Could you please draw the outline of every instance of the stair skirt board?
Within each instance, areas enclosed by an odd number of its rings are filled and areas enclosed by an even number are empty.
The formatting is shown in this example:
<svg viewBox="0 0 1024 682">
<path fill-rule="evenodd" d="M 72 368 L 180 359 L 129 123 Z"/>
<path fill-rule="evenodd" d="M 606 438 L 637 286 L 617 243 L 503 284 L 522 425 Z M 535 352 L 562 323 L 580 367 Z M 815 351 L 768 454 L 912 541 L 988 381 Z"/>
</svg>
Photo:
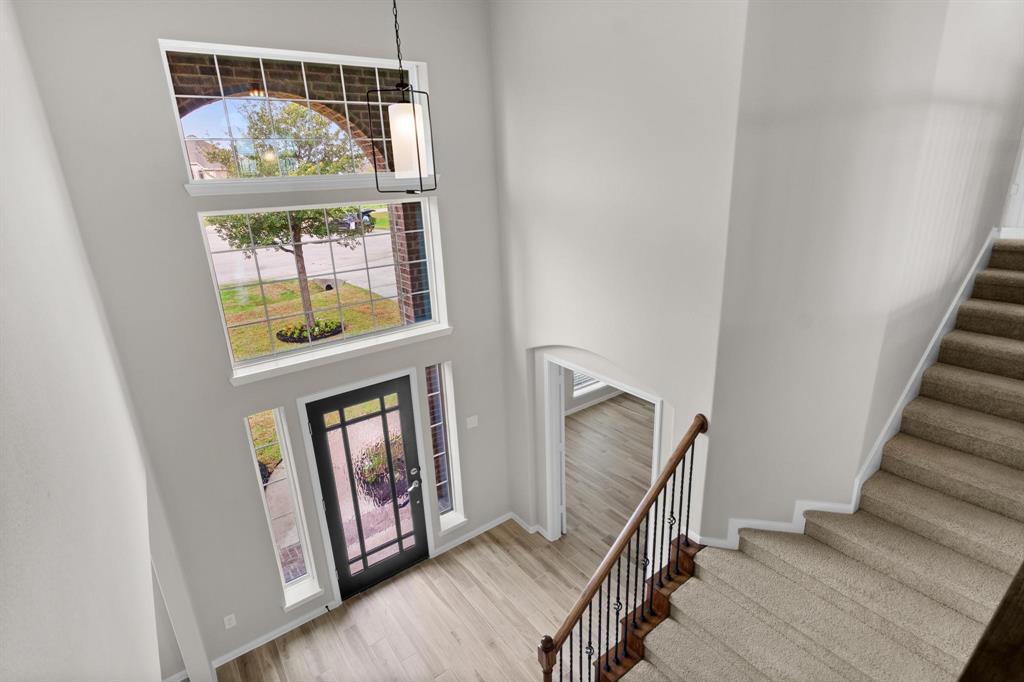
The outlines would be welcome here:
<svg viewBox="0 0 1024 682">
<path fill-rule="evenodd" d="M 669 617 L 647 634 L 643 662 L 625 676 L 627 682 L 660 682 L 664 680 L 934 680 L 955 679 L 966 665 L 1024 559 L 1024 240 L 995 242 L 990 236 L 858 476 L 850 503 L 797 500 L 792 521 L 729 519 L 727 538 L 701 538 L 708 547 L 694 558 L 694 575 L 669 596 Z M 985 270 L 979 270 L 990 247 L 993 253 Z M 979 272 L 985 273 L 972 290 L 971 282 Z"/>
<path fill-rule="evenodd" d="M 701 536 L 700 542 L 704 546 L 738 550 L 740 541 L 739 532 L 742 528 L 803 534 L 805 526 L 804 511 L 821 511 L 852 514 L 859 506 L 862 487 L 866 481 L 880 469 L 884 448 L 887 442 L 899 433 L 904 409 L 920 392 L 925 372 L 938 361 L 941 344 L 945 335 L 956 328 L 958 312 L 963 303 L 969 300 L 975 278 L 985 268 L 994 243 L 1000 236 L 1000 228 L 993 228 L 977 254 L 971 267 L 964 278 L 956 295 L 948 308 L 892 411 L 884 427 L 873 445 L 853 482 L 850 502 L 842 502 L 815 500 L 795 500 L 791 521 L 784 521 L 744 518 L 729 518 L 726 537 Z"/>
</svg>

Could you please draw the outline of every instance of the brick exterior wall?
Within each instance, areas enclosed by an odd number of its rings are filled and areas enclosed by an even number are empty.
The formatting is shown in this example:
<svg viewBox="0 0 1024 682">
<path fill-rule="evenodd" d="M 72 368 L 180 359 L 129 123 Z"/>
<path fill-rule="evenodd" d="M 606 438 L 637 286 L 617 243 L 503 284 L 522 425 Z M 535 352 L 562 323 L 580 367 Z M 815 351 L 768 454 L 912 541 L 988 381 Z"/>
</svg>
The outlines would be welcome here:
<svg viewBox="0 0 1024 682">
<path fill-rule="evenodd" d="M 426 252 L 423 234 L 422 204 L 416 203 L 390 204 L 388 210 L 390 220 L 392 244 L 399 295 L 399 301 L 402 318 L 405 323 L 412 323 L 431 319 L 429 295 L 417 295 L 416 292 L 427 291 L 429 284 L 428 273 L 425 260 Z"/>
</svg>

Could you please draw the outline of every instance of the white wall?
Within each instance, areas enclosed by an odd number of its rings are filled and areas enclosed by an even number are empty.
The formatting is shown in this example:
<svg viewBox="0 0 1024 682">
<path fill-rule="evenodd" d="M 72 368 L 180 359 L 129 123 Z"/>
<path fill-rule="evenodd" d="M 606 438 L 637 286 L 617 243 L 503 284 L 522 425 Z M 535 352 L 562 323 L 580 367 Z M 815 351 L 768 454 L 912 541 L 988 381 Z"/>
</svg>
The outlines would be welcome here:
<svg viewBox="0 0 1024 682">
<path fill-rule="evenodd" d="M 497 2 L 493 4 L 491 35 L 495 57 L 494 81 L 499 147 L 503 257 L 512 326 L 507 370 L 510 452 L 523 454 L 508 459 L 513 510 L 532 523 L 546 524 L 539 412 L 535 410 L 535 348 L 569 345 L 601 358 L 621 382 L 643 388 L 666 401 L 665 451 L 685 431 L 695 413 L 711 409 L 746 2 L 661 3 Z"/>
<path fill-rule="evenodd" d="M 145 470 L 100 304 L 78 234 L 77 224 L 12 9 L 7 1 L 0 3 L 0 87 L 3 163 L 0 178 L 0 465 L 0 643 L 0 680 L 154 680 L 160 677 L 151 582 Z"/>
<path fill-rule="evenodd" d="M 751 2 L 748 17 L 726 271 L 703 527 L 703 535 L 724 538 L 729 517 L 789 522 L 797 499 L 850 503 L 852 482 L 991 228 L 999 221 L 1020 132 L 1024 84 L 1024 4 L 988 2 L 861 3 Z"/>
<path fill-rule="evenodd" d="M 161 679 L 167 679 L 185 670 L 185 664 L 173 628 L 155 573 L 152 580 L 159 651 L 160 673 Z"/>
<path fill-rule="evenodd" d="M 492 473 L 505 465 L 502 315 L 485 7 L 479 3 L 414 2 L 402 5 L 402 39 L 406 58 L 428 62 L 440 184 L 439 201 L 450 319 L 455 331 L 449 336 L 236 387 L 229 383 L 230 368 L 215 295 L 196 219 L 196 211 L 298 203 L 334 202 L 361 197 L 341 191 L 302 194 L 192 199 L 184 191 L 185 169 L 157 42 L 163 38 L 394 58 L 391 9 L 388 2 L 293 2 L 277 0 L 241 5 L 235 2 L 22 2 L 17 7 L 78 217 L 85 247 L 93 263 L 139 420 L 209 655 L 216 659 L 324 605 L 330 594 L 296 611 L 284 613 L 280 583 L 242 423 L 243 416 L 274 406 L 284 406 L 302 494 L 311 502 L 313 493 L 296 407 L 296 398 L 403 368 L 452 360 L 458 411 L 464 497 L 469 523 L 440 539 L 446 544 L 509 511 L 506 481 Z M 307 504 L 314 561 L 323 580 L 328 582 L 326 558 L 313 504 Z M 479 414 L 479 428 L 465 432 L 464 417 Z M 236 613 L 237 627 L 225 631 L 222 618 Z"/>
</svg>

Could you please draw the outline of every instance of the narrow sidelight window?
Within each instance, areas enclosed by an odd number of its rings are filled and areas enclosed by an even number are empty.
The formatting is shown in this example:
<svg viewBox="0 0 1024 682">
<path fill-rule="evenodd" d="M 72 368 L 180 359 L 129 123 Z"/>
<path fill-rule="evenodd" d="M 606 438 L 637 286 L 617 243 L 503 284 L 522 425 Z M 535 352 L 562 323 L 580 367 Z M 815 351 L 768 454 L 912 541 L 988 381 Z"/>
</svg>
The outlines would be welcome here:
<svg viewBox="0 0 1024 682">
<path fill-rule="evenodd" d="M 444 517 L 460 510 L 461 491 L 458 482 L 458 471 L 457 444 L 454 424 L 451 420 L 454 415 L 451 391 L 451 363 L 443 363 L 426 367 L 427 394 L 430 417 L 431 445 L 432 443 L 438 509 L 444 522 Z"/>
<path fill-rule="evenodd" d="M 246 425 L 273 544 L 277 557 L 282 583 L 285 589 L 286 605 L 289 601 L 290 587 L 306 582 L 306 578 L 312 579 L 312 568 L 308 553 L 308 538 L 302 516 L 292 459 L 285 434 L 281 408 L 259 412 L 247 418 Z"/>
</svg>

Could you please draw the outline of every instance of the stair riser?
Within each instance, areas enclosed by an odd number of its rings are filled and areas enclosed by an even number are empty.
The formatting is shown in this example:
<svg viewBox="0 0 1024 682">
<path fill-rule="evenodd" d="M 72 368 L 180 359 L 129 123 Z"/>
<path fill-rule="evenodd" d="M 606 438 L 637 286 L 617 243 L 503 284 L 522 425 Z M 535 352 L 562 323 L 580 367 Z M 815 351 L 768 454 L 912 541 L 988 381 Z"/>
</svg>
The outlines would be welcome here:
<svg viewBox="0 0 1024 682">
<path fill-rule="evenodd" d="M 987 311 L 980 311 L 964 308 L 959 311 L 956 325 L 958 329 L 1019 340 L 1024 340 L 1024 315 L 1017 315 L 1015 311 L 995 313 Z"/>
<path fill-rule="evenodd" d="M 973 287 L 972 296 L 975 298 L 1021 304 L 1024 303 L 1024 287 L 1020 287 L 1011 285 L 977 281 Z"/>
<path fill-rule="evenodd" d="M 948 343 L 944 341 L 940 347 L 939 361 L 945 363 L 1020 380 L 1024 378 L 1024 357 L 1017 353 L 995 354 L 987 353 L 966 345 Z"/>
<path fill-rule="evenodd" d="M 861 498 L 860 508 L 889 522 L 907 529 L 960 553 L 965 554 L 996 569 L 1012 574 L 1019 568 L 1019 559 L 1011 553 L 994 550 L 967 533 L 952 533 L 946 528 L 936 524 L 925 518 L 905 514 L 891 505 L 886 500 L 867 495 Z"/>
<path fill-rule="evenodd" d="M 951 673 L 957 674 L 962 668 L 968 657 L 959 658 L 929 644 L 902 627 L 845 596 L 782 559 L 741 537 L 740 550 L 856 618 L 883 634 L 895 640 L 921 657 Z"/>
<path fill-rule="evenodd" d="M 987 489 L 975 487 L 969 483 L 926 469 L 909 465 L 902 460 L 883 456 L 881 467 L 884 470 L 930 488 L 1024 523 L 1024 505 L 1011 499 L 994 495 Z"/>
<path fill-rule="evenodd" d="M 1005 250 L 995 249 L 992 253 L 990 260 L 988 264 L 988 268 L 1024 271 L 1024 252 L 1017 250 Z"/>
<path fill-rule="evenodd" d="M 1018 421 L 1024 421 L 1024 397 L 1009 393 L 996 393 L 984 386 L 974 386 L 948 382 L 933 377 L 926 372 L 922 383 L 920 395 L 988 414 Z"/>
<path fill-rule="evenodd" d="M 858 545 L 808 520 L 805 527 L 805 533 L 811 537 L 830 546 L 852 558 L 860 561 L 919 591 L 937 601 L 981 623 L 987 622 L 993 611 L 992 606 L 972 600 L 968 595 L 952 592 L 928 575 L 911 570 L 905 565 L 889 561 L 870 548 Z M 936 565 L 935 570 L 940 571 L 941 567 Z"/>
<path fill-rule="evenodd" d="M 1020 469 L 1024 469 L 1024 442 L 1015 444 L 994 442 L 960 432 L 929 422 L 905 416 L 901 424 L 901 432 L 935 443 Z"/>
</svg>

